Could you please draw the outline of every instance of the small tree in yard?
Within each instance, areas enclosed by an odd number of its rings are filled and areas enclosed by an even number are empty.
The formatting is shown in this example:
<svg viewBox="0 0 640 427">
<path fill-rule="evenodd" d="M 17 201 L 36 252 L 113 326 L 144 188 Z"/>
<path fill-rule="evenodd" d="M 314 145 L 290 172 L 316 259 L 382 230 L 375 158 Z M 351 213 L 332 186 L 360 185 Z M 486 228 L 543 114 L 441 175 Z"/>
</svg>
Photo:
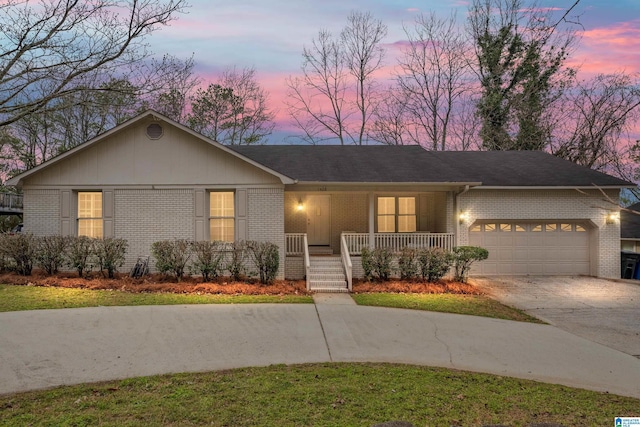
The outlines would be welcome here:
<svg viewBox="0 0 640 427">
<path fill-rule="evenodd" d="M 221 242 L 216 241 L 212 242 L 208 241 L 198 241 L 193 243 L 193 252 L 195 256 L 195 260 L 192 266 L 192 269 L 202 274 L 204 282 L 208 282 L 210 278 L 215 278 L 219 277 L 223 268 L 223 264 L 222 262 L 224 254 L 222 250 Z"/>
<path fill-rule="evenodd" d="M 431 248 L 420 251 L 418 258 L 420 269 L 420 274 L 423 280 L 426 280 L 431 283 L 436 282 L 444 277 L 451 267 L 453 261 L 452 254 L 440 248 L 436 247 L 435 248 Z"/>
<path fill-rule="evenodd" d="M 30 275 L 32 270 L 34 257 L 37 247 L 37 241 L 35 237 L 28 233 L 23 234 L 14 234 L 16 235 L 3 234 L 0 243 L 0 252 L 2 256 L 13 261 L 15 270 L 20 274 L 26 276 Z"/>
<path fill-rule="evenodd" d="M 112 238 L 106 238 L 104 239 L 95 241 L 95 254 L 102 272 L 106 270 L 109 278 L 114 278 L 114 274 L 118 267 L 122 266 L 124 264 L 126 251 L 129 243 L 124 239 Z"/>
<path fill-rule="evenodd" d="M 65 255 L 69 242 L 69 238 L 58 235 L 54 235 L 50 236 L 44 236 L 37 239 L 37 250 L 35 254 L 35 262 L 50 275 L 57 273 L 60 267 L 64 266 L 65 260 Z"/>
<path fill-rule="evenodd" d="M 191 256 L 191 242 L 185 240 L 177 239 L 175 240 L 168 240 L 153 242 L 151 250 L 153 255 L 156 260 L 156 269 L 163 274 L 170 272 L 174 274 L 180 282 L 184 274 L 188 262 Z"/>
<path fill-rule="evenodd" d="M 453 248 L 453 266 L 455 271 L 454 276 L 454 280 L 459 282 L 466 283 L 470 268 L 473 262 L 483 260 L 488 258 L 488 251 L 484 248 L 472 246 L 461 246 Z"/>
<path fill-rule="evenodd" d="M 83 277 L 83 273 L 90 271 L 92 267 L 92 259 L 94 252 L 94 239 L 84 236 L 79 236 L 70 238 L 67 253 L 67 259 L 69 267 L 76 269 L 78 272 L 79 277 Z"/>
<path fill-rule="evenodd" d="M 261 284 L 268 284 L 273 283 L 277 274 L 279 267 L 279 255 L 278 246 L 270 242 L 247 241 L 246 247 L 258 270 Z"/>
</svg>

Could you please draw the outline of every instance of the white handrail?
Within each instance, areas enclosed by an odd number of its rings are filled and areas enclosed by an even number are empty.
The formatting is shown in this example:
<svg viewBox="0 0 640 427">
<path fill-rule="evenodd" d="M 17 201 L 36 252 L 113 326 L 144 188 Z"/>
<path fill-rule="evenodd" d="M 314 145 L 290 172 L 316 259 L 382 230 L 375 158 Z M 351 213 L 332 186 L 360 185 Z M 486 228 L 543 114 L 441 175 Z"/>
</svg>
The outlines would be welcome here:
<svg viewBox="0 0 640 427">
<path fill-rule="evenodd" d="M 308 247 L 308 243 L 307 234 L 303 234 L 303 245 L 304 265 L 305 269 L 306 287 L 307 291 L 310 291 L 310 259 Z"/>
<path fill-rule="evenodd" d="M 352 291 L 352 272 L 353 268 L 348 246 L 347 245 L 344 232 L 340 238 L 341 244 L 341 257 L 343 266 L 345 270 L 345 274 L 347 281 L 349 293 Z"/>
</svg>

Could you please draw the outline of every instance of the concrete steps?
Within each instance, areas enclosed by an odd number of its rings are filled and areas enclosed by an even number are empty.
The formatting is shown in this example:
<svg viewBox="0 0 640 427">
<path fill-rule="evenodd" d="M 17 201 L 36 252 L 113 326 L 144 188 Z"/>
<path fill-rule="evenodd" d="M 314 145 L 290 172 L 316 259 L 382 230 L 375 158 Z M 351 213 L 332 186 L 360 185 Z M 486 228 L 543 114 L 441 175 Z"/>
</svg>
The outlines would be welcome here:
<svg viewBox="0 0 640 427">
<path fill-rule="evenodd" d="M 341 258 L 332 256 L 310 256 L 310 267 L 309 278 L 310 290 L 314 292 L 348 292 L 348 287 L 342 264 Z"/>
</svg>

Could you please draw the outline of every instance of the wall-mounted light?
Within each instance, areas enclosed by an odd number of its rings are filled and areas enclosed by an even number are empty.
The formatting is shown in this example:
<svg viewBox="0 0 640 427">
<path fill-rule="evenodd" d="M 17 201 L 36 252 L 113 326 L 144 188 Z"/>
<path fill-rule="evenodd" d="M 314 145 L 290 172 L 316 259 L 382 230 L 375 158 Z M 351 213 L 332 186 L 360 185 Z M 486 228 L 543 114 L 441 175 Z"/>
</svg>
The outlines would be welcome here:
<svg viewBox="0 0 640 427">
<path fill-rule="evenodd" d="M 302 211 L 304 207 L 304 206 L 301 199 L 300 198 L 296 207 L 297 211 Z"/>
<path fill-rule="evenodd" d="M 466 211 L 460 211 L 458 216 L 459 222 L 459 224 L 463 224 L 467 222 L 469 219 L 469 213 Z"/>
<path fill-rule="evenodd" d="M 606 218 L 606 223 L 609 224 L 613 224 L 618 222 L 620 218 L 620 213 L 617 211 L 613 211 L 609 212 Z"/>
</svg>

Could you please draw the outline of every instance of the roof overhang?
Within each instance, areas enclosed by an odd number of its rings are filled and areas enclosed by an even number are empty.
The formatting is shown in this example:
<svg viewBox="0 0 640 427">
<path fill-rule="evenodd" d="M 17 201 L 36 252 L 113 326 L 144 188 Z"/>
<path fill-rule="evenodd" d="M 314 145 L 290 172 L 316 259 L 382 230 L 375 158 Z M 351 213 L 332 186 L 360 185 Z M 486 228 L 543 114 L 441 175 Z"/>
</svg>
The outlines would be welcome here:
<svg viewBox="0 0 640 427">
<path fill-rule="evenodd" d="M 602 186 L 592 184 L 594 185 L 570 186 L 488 186 L 482 185 L 474 188 L 481 190 L 577 190 L 591 190 L 595 189 L 610 190 L 618 190 L 626 188 L 636 188 L 636 185 L 624 185 Z"/>
<path fill-rule="evenodd" d="M 319 191 L 325 192 L 330 191 L 342 192 L 340 191 L 363 192 L 378 191 L 382 192 L 387 191 L 402 191 L 409 192 L 432 191 L 459 191 L 465 188 L 481 185 L 481 182 L 340 182 L 318 181 L 299 181 L 293 185 L 288 185 L 284 188 L 288 191 L 310 192 Z"/>
<path fill-rule="evenodd" d="M 163 115 L 152 110 L 149 110 L 139 115 L 130 119 L 98 136 L 71 149 L 35 167 L 13 177 L 6 181 L 5 185 L 21 187 L 25 179 L 77 153 L 85 150 L 97 143 L 143 120 L 150 118 L 156 121 L 160 121 L 165 122 L 205 142 L 258 168 L 280 179 L 283 184 L 295 184 L 296 180 L 269 168 L 235 151 L 224 145 L 210 139 L 175 121 Z"/>
</svg>

